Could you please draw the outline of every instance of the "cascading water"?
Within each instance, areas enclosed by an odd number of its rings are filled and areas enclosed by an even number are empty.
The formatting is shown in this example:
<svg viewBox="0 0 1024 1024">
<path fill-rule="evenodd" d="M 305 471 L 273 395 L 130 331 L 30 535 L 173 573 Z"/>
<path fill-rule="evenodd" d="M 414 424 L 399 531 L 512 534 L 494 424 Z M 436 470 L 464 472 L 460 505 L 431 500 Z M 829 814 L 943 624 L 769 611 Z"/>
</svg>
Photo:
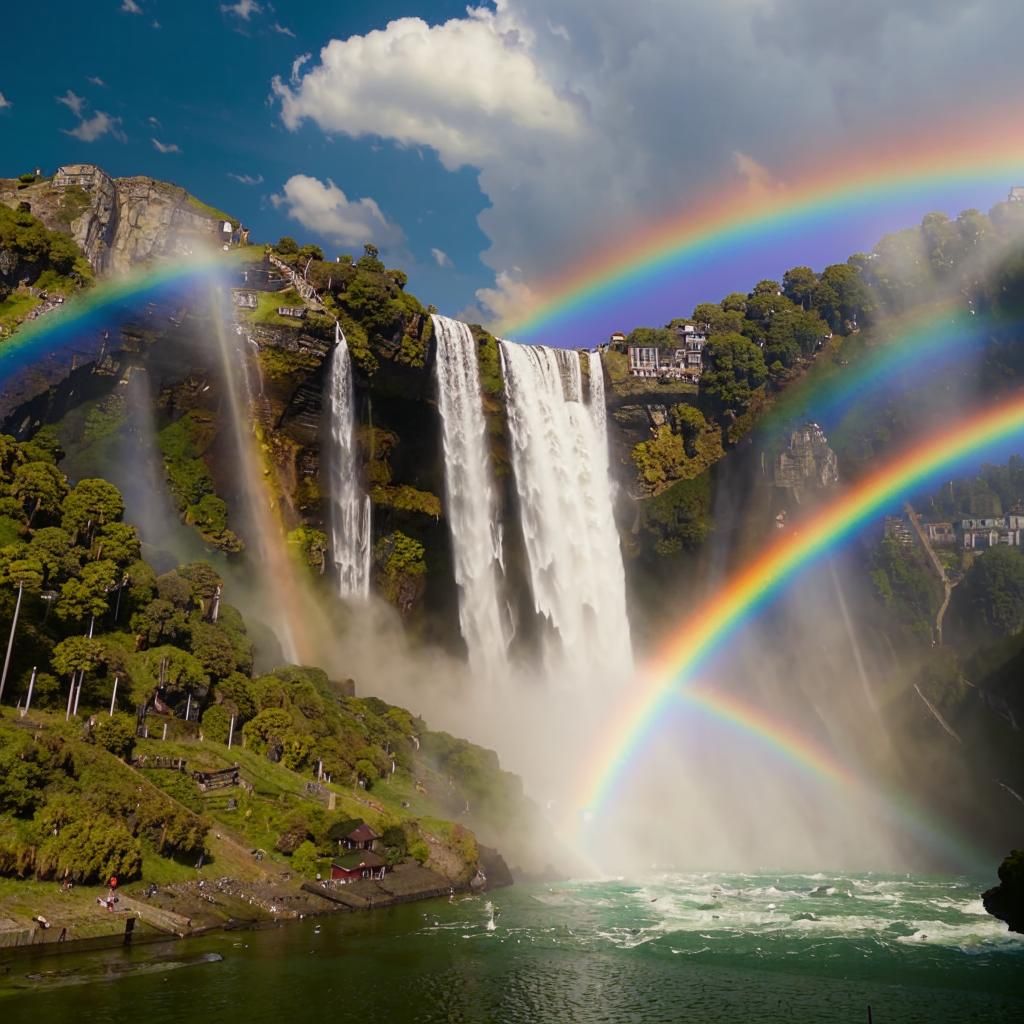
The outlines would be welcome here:
<svg viewBox="0 0 1024 1024">
<path fill-rule="evenodd" d="M 551 677 L 562 676 L 570 665 L 574 674 L 620 681 L 631 671 L 632 659 L 622 559 L 613 513 L 613 497 L 609 473 L 600 359 L 591 356 L 591 406 L 583 405 L 581 358 L 578 352 L 501 342 L 501 347 L 515 475 L 535 609 L 553 628 L 544 656 Z"/>
<path fill-rule="evenodd" d="M 369 496 L 363 493 L 358 480 L 355 446 L 354 392 L 352 378 L 351 359 L 344 333 L 336 323 L 335 344 L 332 354 L 328 381 L 331 437 L 333 447 L 330 473 L 332 501 L 332 555 L 338 574 L 341 597 L 366 597 L 369 592 L 371 553 L 371 506 Z"/>
<path fill-rule="evenodd" d="M 438 315 L 432 315 L 436 345 L 436 369 L 444 448 L 447 509 L 454 554 L 454 576 L 459 589 L 460 626 L 473 670 L 492 677 L 504 667 L 510 629 L 499 598 L 500 578 L 503 570 L 501 529 L 497 520 L 495 495 L 490 476 L 475 339 L 466 324 Z"/>
</svg>

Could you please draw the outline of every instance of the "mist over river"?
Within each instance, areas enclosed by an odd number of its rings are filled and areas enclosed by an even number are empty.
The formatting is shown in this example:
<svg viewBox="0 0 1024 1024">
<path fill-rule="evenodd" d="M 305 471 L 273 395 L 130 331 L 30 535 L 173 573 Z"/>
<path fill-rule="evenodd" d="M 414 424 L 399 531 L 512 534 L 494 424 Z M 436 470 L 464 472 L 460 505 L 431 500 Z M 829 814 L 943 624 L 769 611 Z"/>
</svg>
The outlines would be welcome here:
<svg viewBox="0 0 1024 1024">
<path fill-rule="evenodd" d="M 268 930 L 218 933 L 186 942 L 101 953 L 14 960 L 0 983 L 0 1015 L 6 1024 L 79 1019 L 95 1024 L 177 1024 L 184 1021 L 246 1022 L 446 1022 L 532 1024 L 572 1022 L 866 1022 L 869 1004 L 876 1024 L 1024 1021 L 1024 940 L 983 912 L 977 883 L 962 879 L 864 875 L 664 874 L 639 884 L 620 880 L 520 886 L 483 896 L 409 905 L 388 911 L 307 920 Z"/>
</svg>

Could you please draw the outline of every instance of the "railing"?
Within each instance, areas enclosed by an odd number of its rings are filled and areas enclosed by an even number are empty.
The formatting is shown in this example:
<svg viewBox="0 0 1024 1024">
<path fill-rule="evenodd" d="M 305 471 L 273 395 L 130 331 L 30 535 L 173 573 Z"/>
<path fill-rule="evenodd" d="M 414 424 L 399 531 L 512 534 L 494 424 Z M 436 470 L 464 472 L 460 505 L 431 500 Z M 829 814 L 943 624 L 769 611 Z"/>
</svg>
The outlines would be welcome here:
<svg viewBox="0 0 1024 1024">
<path fill-rule="evenodd" d="M 321 308 L 324 307 L 317 292 L 297 271 L 272 253 L 268 254 L 270 262 L 287 276 L 296 290 L 304 300 Z"/>
</svg>

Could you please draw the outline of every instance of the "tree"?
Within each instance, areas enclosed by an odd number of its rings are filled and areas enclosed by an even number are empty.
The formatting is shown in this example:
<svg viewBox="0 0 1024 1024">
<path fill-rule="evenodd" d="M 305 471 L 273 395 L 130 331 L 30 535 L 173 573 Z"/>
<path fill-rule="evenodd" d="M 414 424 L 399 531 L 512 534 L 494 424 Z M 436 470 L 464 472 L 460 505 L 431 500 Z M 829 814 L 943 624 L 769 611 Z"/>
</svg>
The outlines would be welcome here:
<svg viewBox="0 0 1024 1024">
<path fill-rule="evenodd" d="M 158 576 L 156 582 L 157 592 L 160 599 L 167 601 L 177 608 L 185 610 L 191 607 L 193 599 L 193 593 L 192 584 L 175 570 Z"/>
<path fill-rule="evenodd" d="M 204 562 L 194 562 L 177 567 L 177 575 L 189 583 L 193 596 L 205 602 L 210 601 L 223 586 L 223 581 L 219 574 L 208 564 Z"/>
<path fill-rule="evenodd" d="M 134 526 L 119 521 L 105 524 L 100 530 L 94 546 L 94 555 L 95 559 L 104 558 L 117 564 L 122 569 L 140 558 L 140 543 L 137 531 Z"/>
<path fill-rule="evenodd" d="M 80 481 L 63 500 L 61 526 L 74 538 L 85 538 L 90 545 L 97 530 L 108 523 L 119 521 L 124 513 L 123 499 L 118 489 L 104 479 L 88 478 Z"/>
<path fill-rule="evenodd" d="M 310 878 L 316 875 L 318 867 L 318 854 L 315 846 L 308 838 L 296 848 L 291 857 L 291 866 L 293 871 L 302 877 Z"/>
<path fill-rule="evenodd" d="M 232 716 L 230 711 L 220 704 L 216 704 L 207 708 L 202 714 L 202 729 L 204 738 L 212 742 L 226 743 L 230 732 L 230 721 Z M 240 723 L 236 721 L 236 729 Z"/>
<path fill-rule="evenodd" d="M 377 247 L 370 243 L 364 244 L 364 254 L 357 260 L 356 265 L 358 269 L 375 273 L 383 273 L 386 267 L 379 257 L 379 251 Z"/>
<path fill-rule="evenodd" d="M 308 260 L 320 261 L 324 261 L 324 254 L 322 249 L 318 245 L 312 244 L 307 244 L 298 249 L 297 254 L 299 261 L 304 265 Z"/>
<path fill-rule="evenodd" d="M 750 297 L 775 296 L 780 295 L 782 290 L 780 284 L 776 281 L 766 279 L 757 283 L 752 290 Z"/>
<path fill-rule="evenodd" d="M 282 236 L 278 241 L 275 248 L 280 255 L 296 255 L 300 249 L 295 239 L 289 236 Z"/>
<path fill-rule="evenodd" d="M 56 645 L 51 656 L 51 665 L 60 676 L 70 676 L 78 672 L 92 672 L 101 664 L 103 655 L 103 643 L 99 639 L 82 636 L 72 636 Z"/>
<path fill-rule="evenodd" d="M 215 625 L 200 621 L 191 624 L 190 650 L 200 662 L 207 673 L 213 680 L 227 678 L 237 667 L 235 650 L 229 638 Z"/>
<path fill-rule="evenodd" d="M 0 548 L 0 587 L 22 587 L 33 593 L 41 589 L 44 581 L 44 568 L 41 562 L 33 556 L 30 545 L 18 544 Z"/>
<path fill-rule="evenodd" d="M 798 266 L 787 271 L 783 276 L 782 289 L 784 295 L 794 303 L 806 309 L 811 308 L 815 292 L 818 285 L 818 275 L 808 266 Z"/>
<path fill-rule="evenodd" d="M 68 491 L 64 476 L 56 466 L 47 462 L 34 461 L 21 464 L 14 470 L 10 493 L 21 503 L 30 527 L 38 514 L 49 516 L 57 513 Z"/>
<path fill-rule="evenodd" d="M 639 327 L 631 331 L 627 339 L 628 345 L 633 346 L 668 348 L 676 344 L 676 338 L 672 331 L 666 328 Z"/>
<path fill-rule="evenodd" d="M 743 309 L 724 310 L 720 305 L 712 303 L 704 303 L 697 305 L 694 309 L 692 318 L 694 322 L 705 327 L 710 336 L 731 333 L 740 333 L 744 327 L 745 319 L 744 314 L 746 301 L 744 296 Z"/>
<path fill-rule="evenodd" d="M 126 762 L 130 759 L 136 739 L 136 726 L 134 718 L 126 714 L 119 713 L 112 716 L 100 716 L 90 735 L 90 740 Z"/>
<path fill-rule="evenodd" d="M 146 651 L 142 657 L 142 664 L 151 681 L 154 686 L 162 686 L 169 695 L 179 695 L 198 688 L 205 688 L 208 682 L 205 670 L 201 662 L 188 652 L 166 644 Z"/>
<path fill-rule="evenodd" d="M 284 744 L 285 738 L 292 728 L 292 717 L 284 710 L 277 708 L 267 708 L 255 716 L 245 727 L 246 742 L 259 752 L 274 750 L 279 753 Z"/>
<path fill-rule="evenodd" d="M 708 400 L 716 414 L 731 411 L 737 413 L 744 411 L 749 404 L 755 391 L 765 383 L 768 375 L 763 354 L 760 349 L 740 334 L 726 334 L 710 340 L 704 350 L 705 367 L 701 380 L 701 391 Z"/>
<path fill-rule="evenodd" d="M 957 605 L 966 630 L 972 633 L 982 632 L 997 636 L 1016 635 L 1024 626 L 1024 556 L 1019 549 L 1000 545 L 986 551 L 974 561 L 956 592 Z"/>
<path fill-rule="evenodd" d="M 80 622 L 90 617 L 99 617 L 109 610 L 109 594 L 120 578 L 117 567 L 112 561 L 102 560 L 87 564 L 78 576 L 70 578 L 62 585 L 57 610 L 62 619 Z"/>
<path fill-rule="evenodd" d="M 873 303 L 868 289 L 858 270 L 848 263 L 829 265 L 822 273 L 813 306 L 835 331 L 845 331 L 848 324 L 864 325 L 873 311 Z"/>
<path fill-rule="evenodd" d="M 162 642 L 173 642 L 186 635 L 189 629 L 188 619 L 185 612 L 168 601 L 158 598 L 151 601 L 143 608 L 133 614 L 130 621 L 130 628 L 149 646 Z"/>
<path fill-rule="evenodd" d="M 47 585 L 54 586 L 62 579 L 78 573 L 81 568 L 79 552 L 73 546 L 71 537 L 65 529 L 58 527 L 44 527 L 34 531 L 29 548 L 32 557 L 38 560 L 42 567 Z"/>
</svg>

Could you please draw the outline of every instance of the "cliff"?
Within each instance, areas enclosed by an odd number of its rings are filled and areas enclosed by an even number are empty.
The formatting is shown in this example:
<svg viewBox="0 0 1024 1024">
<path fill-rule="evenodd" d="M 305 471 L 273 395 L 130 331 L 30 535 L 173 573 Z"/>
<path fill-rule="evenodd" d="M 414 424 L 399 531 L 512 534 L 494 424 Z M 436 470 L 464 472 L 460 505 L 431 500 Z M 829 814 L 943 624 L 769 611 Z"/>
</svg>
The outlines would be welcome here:
<svg viewBox="0 0 1024 1024">
<path fill-rule="evenodd" d="M 1005 858 L 1000 867 L 998 873 L 1000 884 L 986 891 L 983 895 L 984 906 L 990 914 L 1007 923 L 1011 931 L 1024 933 L 1024 851 L 1016 850 Z"/>
<path fill-rule="evenodd" d="M 94 164 L 63 165 L 52 178 L 40 178 L 30 183 L 12 179 L 0 179 L 0 203 L 15 208 L 24 203 L 50 229 L 68 233 L 82 249 L 94 269 L 99 272 L 120 272 L 152 259 L 187 254 L 202 246 L 219 245 L 231 240 L 239 222 L 199 201 L 179 186 L 142 176 L 114 179 Z M 224 232 L 224 222 L 231 222 L 232 229 Z"/>
</svg>

